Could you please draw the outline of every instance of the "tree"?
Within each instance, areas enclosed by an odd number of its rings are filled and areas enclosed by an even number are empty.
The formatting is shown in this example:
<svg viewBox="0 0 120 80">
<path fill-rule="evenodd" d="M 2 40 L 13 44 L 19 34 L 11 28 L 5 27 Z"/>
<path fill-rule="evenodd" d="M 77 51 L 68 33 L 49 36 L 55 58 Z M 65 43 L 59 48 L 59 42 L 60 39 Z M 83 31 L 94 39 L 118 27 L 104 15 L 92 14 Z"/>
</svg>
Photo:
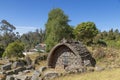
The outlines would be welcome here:
<svg viewBox="0 0 120 80">
<path fill-rule="evenodd" d="M 40 43 L 43 43 L 45 39 L 45 30 L 40 29 L 38 33 L 39 33 L 40 37 Z M 36 32 L 37 32 L 37 31 L 36 30 Z"/>
<path fill-rule="evenodd" d="M 98 31 L 98 29 L 97 29 L 95 24 L 92 22 L 84 22 L 80 24 L 75 28 L 74 33 L 77 40 L 79 40 L 88 45 L 92 42 L 93 38 L 97 35 Z"/>
<path fill-rule="evenodd" d="M 9 43 L 13 42 L 18 39 L 15 33 L 14 32 L 15 28 L 16 30 L 15 26 L 14 26 L 5 20 L 2 20 L 0 23 L 1 23 L 0 26 L 0 30 L 1 34 L 0 38 L 1 36 L 0 41 L 0 42 L 4 47 L 5 49 L 7 47 Z M 17 33 L 17 35 L 18 35 L 18 34 Z"/>
<path fill-rule="evenodd" d="M 109 30 L 108 35 L 108 40 L 115 40 L 115 36 L 113 28 Z"/>
<path fill-rule="evenodd" d="M 48 19 L 46 25 L 46 35 L 45 39 L 46 37 L 45 42 L 47 45 L 47 46 L 46 50 L 49 51 L 50 51 L 51 48 L 61 40 L 64 38 L 71 38 L 69 37 L 73 34 L 72 33 L 73 28 L 68 25 L 68 22 L 71 20 L 69 20 L 67 15 L 65 15 L 63 11 L 61 9 L 57 8 L 56 9 L 52 9 L 49 13 L 48 15 Z"/>
<path fill-rule="evenodd" d="M 100 33 L 102 32 L 99 33 L 94 37 L 93 42 L 94 44 L 99 46 L 106 47 L 107 45 L 105 41 L 104 39 L 103 41 L 103 35 Z"/>
<path fill-rule="evenodd" d="M 19 57 L 23 56 L 22 52 L 24 51 L 24 44 L 23 43 L 19 41 L 15 41 L 15 42 L 9 44 L 7 48 L 6 47 L 5 51 L 2 56 L 5 57 Z"/>
<path fill-rule="evenodd" d="M 100 33 L 102 35 L 102 39 L 107 40 L 108 34 L 108 32 L 106 31 L 104 31 Z"/>
<path fill-rule="evenodd" d="M 16 29 L 15 26 L 14 26 L 5 20 L 2 20 L 1 23 L 2 23 L 1 28 L 0 30 L 3 31 L 5 32 L 3 33 L 7 33 L 11 32 Z"/>
<path fill-rule="evenodd" d="M 114 33 L 116 40 L 119 40 L 120 38 L 120 34 L 118 29 L 115 29 Z"/>
<path fill-rule="evenodd" d="M 45 36 L 45 31 L 41 29 L 40 30 L 38 29 L 37 28 L 35 32 L 29 32 L 25 34 L 22 35 L 20 39 L 24 44 L 25 42 L 25 49 L 28 50 L 35 47 L 37 44 L 42 43 L 44 42 Z"/>
</svg>

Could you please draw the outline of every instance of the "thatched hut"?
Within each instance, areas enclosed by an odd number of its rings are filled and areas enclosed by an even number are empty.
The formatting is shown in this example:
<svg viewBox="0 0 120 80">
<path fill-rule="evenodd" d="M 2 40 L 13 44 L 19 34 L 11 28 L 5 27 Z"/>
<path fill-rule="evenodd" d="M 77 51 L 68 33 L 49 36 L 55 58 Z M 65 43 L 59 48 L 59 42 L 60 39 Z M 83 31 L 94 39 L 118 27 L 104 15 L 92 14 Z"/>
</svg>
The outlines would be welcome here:
<svg viewBox="0 0 120 80">
<path fill-rule="evenodd" d="M 48 67 L 55 68 L 60 67 L 64 69 L 67 67 L 72 66 L 95 66 L 96 62 L 94 58 L 92 57 L 90 53 L 87 49 L 81 42 L 73 41 L 62 41 L 62 42 L 58 44 L 54 47 L 53 48 L 50 52 L 48 56 Z"/>
</svg>

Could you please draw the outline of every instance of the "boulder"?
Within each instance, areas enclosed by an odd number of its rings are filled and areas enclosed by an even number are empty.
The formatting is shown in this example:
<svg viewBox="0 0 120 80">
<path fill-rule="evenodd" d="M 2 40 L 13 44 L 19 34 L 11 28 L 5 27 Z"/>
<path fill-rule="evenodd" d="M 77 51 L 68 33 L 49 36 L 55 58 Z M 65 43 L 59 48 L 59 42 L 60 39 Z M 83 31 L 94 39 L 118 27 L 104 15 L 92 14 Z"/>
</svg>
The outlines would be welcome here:
<svg viewBox="0 0 120 80">
<path fill-rule="evenodd" d="M 8 63 L 6 64 L 1 66 L 1 70 L 11 70 L 12 63 Z"/>
<path fill-rule="evenodd" d="M 95 69 L 95 71 L 101 71 L 105 70 L 105 68 L 98 66 L 96 66 Z"/>
<path fill-rule="evenodd" d="M 14 71 L 12 70 L 8 71 L 6 71 L 5 74 L 8 75 L 13 75 L 14 73 Z"/>
<path fill-rule="evenodd" d="M 32 61 L 29 56 L 27 56 L 26 54 L 25 59 L 27 63 L 27 65 L 31 65 L 32 63 Z"/>
<path fill-rule="evenodd" d="M 39 80 L 39 76 L 42 74 L 40 72 L 36 70 L 36 72 L 35 70 L 32 76 L 31 80 Z"/>
<path fill-rule="evenodd" d="M 47 67 L 45 66 L 43 66 L 39 68 L 39 70 L 41 73 L 47 69 Z"/>
<path fill-rule="evenodd" d="M 28 65 L 27 67 L 26 65 L 26 70 L 29 70 L 34 69 L 36 68 L 32 65 Z"/>
<path fill-rule="evenodd" d="M 22 60 L 18 60 L 20 61 L 15 61 L 12 66 L 13 68 L 22 67 L 26 65 L 24 61 Z"/>
<path fill-rule="evenodd" d="M 76 66 L 72 65 L 67 67 L 66 66 L 65 71 L 68 73 L 81 73 L 86 71 L 86 67 L 80 66 Z"/>
<path fill-rule="evenodd" d="M 14 77 L 16 78 L 14 79 L 19 80 L 31 80 L 31 76 L 23 75 L 18 75 Z"/>
<path fill-rule="evenodd" d="M 26 70 L 22 72 L 25 74 L 30 73 L 32 71 L 30 70 Z"/>
<path fill-rule="evenodd" d="M 6 74 L 6 71 L 0 71 L 0 74 Z"/>
<path fill-rule="evenodd" d="M 91 66 L 91 64 L 90 60 L 84 60 L 83 63 L 84 61 L 84 66 Z"/>
<path fill-rule="evenodd" d="M 15 80 L 15 78 L 11 75 L 9 76 L 8 77 L 7 75 L 6 80 Z"/>
<path fill-rule="evenodd" d="M 22 71 L 26 70 L 26 68 L 24 67 L 19 67 L 13 70 L 14 74 L 17 74 Z"/>
<path fill-rule="evenodd" d="M 51 71 L 47 72 L 46 72 L 43 77 L 43 80 L 49 80 L 53 79 L 57 77 L 59 77 L 59 73 Z"/>
</svg>

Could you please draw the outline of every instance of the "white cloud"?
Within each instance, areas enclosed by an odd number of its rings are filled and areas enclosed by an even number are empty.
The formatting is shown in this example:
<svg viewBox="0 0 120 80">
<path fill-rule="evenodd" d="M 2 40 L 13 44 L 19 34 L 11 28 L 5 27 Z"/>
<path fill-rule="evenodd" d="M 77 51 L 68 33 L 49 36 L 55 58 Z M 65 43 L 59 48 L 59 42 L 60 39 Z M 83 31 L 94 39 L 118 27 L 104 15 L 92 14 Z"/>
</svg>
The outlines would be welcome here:
<svg viewBox="0 0 120 80">
<path fill-rule="evenodd" d="M 31 31 L 33 32 L 37 29 L 40 29 L 40 27 L 36 27 L 28 26 L 16 26 L 16 28 L 15 32 L 19 32 L 21 36 L 23 33 L 27 33 Z"/>
</svg>

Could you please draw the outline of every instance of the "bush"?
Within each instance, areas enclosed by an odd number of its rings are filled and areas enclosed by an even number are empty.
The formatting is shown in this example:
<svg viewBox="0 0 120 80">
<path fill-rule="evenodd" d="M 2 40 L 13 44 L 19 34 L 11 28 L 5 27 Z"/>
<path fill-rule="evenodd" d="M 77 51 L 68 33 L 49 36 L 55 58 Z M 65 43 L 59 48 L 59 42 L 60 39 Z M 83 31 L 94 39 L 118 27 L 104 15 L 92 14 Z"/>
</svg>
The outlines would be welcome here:
<svg viewBox="0 0 120 80">
<path fill-rule="evenodd" d="M 106 41 L 108 46 L 110 47 L 119 48 L 120 48 L 120 41 L 110 40 L 108 41 Z"/>
<path fill-rule="evenodd" d="M 94 37 L 98 34 L 98 30 L 96 26 L 93 22 L 84 22 L 80 24 L 74 29 L 74 34 L 76 38 L 76 39 L 81 41 L 87 45 L 93 44 L 92 43 L 92 41 Z"/>
<path fill-rule="evenodd" d="M 24 49 L 24 44 L 22 42 L 18 41 L 15 42 L 11 43 L 10 43 L 7 48 L 6 48 L 4 53 L 3 53 L 2 57 L 9 57 L 7 58 L 14 57 L 22 57 L 24 55 L 22 53 Z"/>
<path fill-rule="evenodd" d="M 0 57 L 2 57 L 4 50 L 3 46 L 1 44 L 0 46 Z"/>
</svg>

